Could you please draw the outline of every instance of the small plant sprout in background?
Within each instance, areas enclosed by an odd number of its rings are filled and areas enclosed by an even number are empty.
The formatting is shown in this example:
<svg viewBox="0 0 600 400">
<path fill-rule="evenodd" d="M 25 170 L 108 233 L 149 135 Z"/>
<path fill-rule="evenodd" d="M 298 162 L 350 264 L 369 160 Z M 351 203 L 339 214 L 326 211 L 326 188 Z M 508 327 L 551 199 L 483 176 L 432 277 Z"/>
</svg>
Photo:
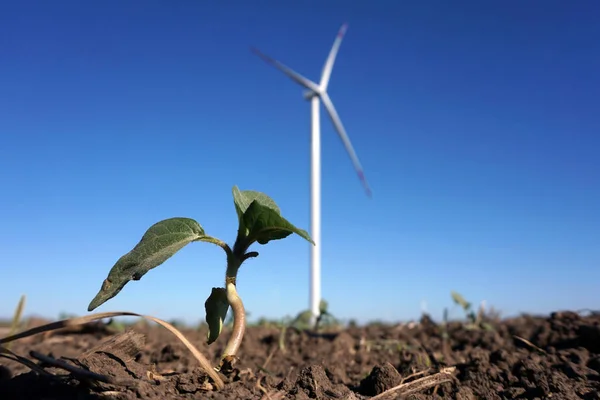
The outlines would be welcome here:
<svg viewBox="0 0 600 400">
<path fill-rule="evenodd" d="M 317 333 L 320 327 L 324 327 L 335 326 L 339 324 L 337 319 L 328 310 L 328 302 L 324 300 L 320 300 L 319 314 L 316 319 L 314 328 Z"/>
<path fill-rule="evenodd" d="M 318 333 L 321 328 L 328 327 L 338 326 L 339 322 L 328 310 L 328 302 L 322 299 L 319 305 L 319 313 L 313 323 L 313 315 L 311 310 L 306 310 L 299 312 L 295 318 L 290 322 L 289 326 L 302 331 L 314 331 L 314 333 Z"/>
<path fill-rule="evenodd" d="M 239 222 L 237 235 L 233 248 L 217 238 L 206 235 L 201 225 L 193 219 L 185 218 L 172 218 L 161 221 L 151 226 L 146 232 L 138 244 L 128 253 L 122 256 L 111 269 L 100 290 L 88 306 L 88 312 L 93 310 L 108 300 L 116 296 L 130 280 L 139 280 L 151 269 L 160 265 L 188 244 L 194 242 L 208 242 L 219 246 L 225 251 L 227 262 L 225 277 L 225 287 L 215 287 L 205 302 L 206 320 L 209 328 L 207 344 L 213 343 L 220 335 L 229 307 L 233 310 L 233 323 L 232 332 L 221 359 L 219 370 L 226 372 L 232 372 L 237 353 L 242 341 L 246 326 L 246 316 L 243 303 L 238 293 L 236 279 L 238 271 L 244 261 L 259 255 L 256 251 L 247 251 L 255 243 L 264 245 L 273 240 L 283 239 L 294 233 L 315 245 L 307 232 L 297 228 L 281 216 L 280 209 L 270 197 L 257 191 L 241 191 L 234 185 L 233 190 L 233 199 Z"/>
<path fill-rule="evenodd" d="M 472 311 L 471 307 L 472 307 L 471 303 L 466 300 L 460 293 L 453 291 L 451 291 L 451 296 L 455 304 L 459 305 L 462 308 L 466 315 L 467 320 L 468 320 L 473 323 L 476 321 L 476 316 L 474 312 Z"/>
<path fill-rule="evenodd" d="M 320 302 L 319 313 L 315 321 L 311 321 L 313 316 L 311 309 L 299 312 L 295 318 L 286 317 L 272 324 L 267 322 L 266 319 L 258 323 L 264 326 L 275 325 L 279 330 L 279 334 L 278 345 L 279 349 L 282 353 L 286 353 L 286 348 L 285 341 L 288 328 L 298 331 L 302 331 L 314 336 L 319 336 L 324 328 L 339 327 L 340 326 L 339 322 L 328 310 L 328 302 L 322 299 Z"/>
<path fill-rule="evenodd" d="M 449 352 L 450 348 L 449 344 L 448 323 L 449 315 L 449 311 L 447 307 L 445 307 L 443 311 L 443 321 L 441 326 L 442 336 L 442 352 L 445 358 L 449 360 Z"/>
<path fill-rule="evenodd" d="M 466 315 L 467 323 L 465 326 L 468 329 L 478 329 L 483 328 L 487 330 L 492 330 L 493 328 L 488 322 L 484 322 L 485 312 L 485 301 L 482 301 L 477 313 L 472 308 L 472 304 L 464 299 L 464 297 L 460 294 L 458 292 L 452 291 L 451 296 L 454 302 L 462 308 Z"/>
<path fill-rule="evenodd" d="M 9 336 L 16 334 L 19 329 L 21 325 L 21 321 L 23 312 L 25 305 L 26 300 L 26 296 L 22 295 L 18 303 L 12 318 L 10 327 L 9 332 Z M 12 343 L 8 343 L 6 346 L 7 349 L 10 349 Z"/>
</svg>

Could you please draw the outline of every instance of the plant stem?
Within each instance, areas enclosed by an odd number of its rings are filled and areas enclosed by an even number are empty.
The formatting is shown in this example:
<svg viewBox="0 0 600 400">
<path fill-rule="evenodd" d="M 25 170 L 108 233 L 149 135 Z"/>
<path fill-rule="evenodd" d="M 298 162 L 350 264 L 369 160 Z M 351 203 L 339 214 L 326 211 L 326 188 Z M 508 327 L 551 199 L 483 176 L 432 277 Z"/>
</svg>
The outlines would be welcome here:
<svg viewBox="0 0 600 400">
<path fill-rule="evenodd" d="M 247 253 L 243 256 L 242 261 L 244 261 L 250 258 L 254 258 L 258 256 L 259 254 L 260 253 L 254 251 L 252 252 Z"/>
<path fill-rule="evenodd" d="M 226 285 L 230 280 L 235 286 L 236 282 L 236 279 L 238 271 L 243 261 L 243 257 L 239 257 L 234 253 L 229 253 L 227 256 L 226 282 Z"/>
<path fill-rule="evenodd" d="M 215 238 L 208 236 L 204 236 L 198 240 L 218 245 L 219 246 L 226 252 L 228 259 L 233 253 L 230 247 L 224 242 L 216 238 Z"/>
<path fill-rule="evenodd" d="M 232 332 L 222 356 L 219 369 L 225 372 L 224 370 L 231 371 L 236 360 L 236 355 L 241 345 L 246 326 L 246 314 L 243 303 L 237 292 L 236 281 L 238 271 L 241 265 L 246 259 L 258 256 L 258 252 L 251 252 L 244 254 L 245 249 L 237 241 L 233 251 L 228 253 L 225 285 L 228 302 L 232 310 L 233 316 L 233 323 Z"/>
<path fill-rule="evenodd" d="M 231 365 L 239 349 L 245 332 L 246 320 L 245 310 L 242 301 L 237 292 L 235 282 L 235 277 L 227 277 L 226 282 L 227 299 L 231 307 L 233 314 L 233 323 L 232 332 L 223 354 L 221 363 L 221 367 L 226 362 Z"/>
<path fill-rule="evenodd" d="M 279 341 L 278 343 L 280 351 L 285 354 L 286 352 L 285 342 L 285 338 L 287 327 L 285 324 L 282 324 L 280 330 Z"/>
</svg>

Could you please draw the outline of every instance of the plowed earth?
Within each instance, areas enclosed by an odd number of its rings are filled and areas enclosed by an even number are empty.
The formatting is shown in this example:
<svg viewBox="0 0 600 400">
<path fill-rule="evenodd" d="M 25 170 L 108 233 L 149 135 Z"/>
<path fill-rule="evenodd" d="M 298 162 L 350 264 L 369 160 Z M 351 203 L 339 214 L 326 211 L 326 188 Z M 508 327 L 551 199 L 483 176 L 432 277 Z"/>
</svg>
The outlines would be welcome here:
<svg viewBox="0 0 600 400">
<path fill-rule="evenodd" d="M 419 325 L 369 326 L 318 335 L 289 328 L 285 332 L 283 348 L 280 344 L 280 332 L 277 328 L 248 327 L 234 373 L 224 378 L 227 386 L 218 392 L 188 350 L 169 332 L 153 325 L 140 324 L 125 332 L 115 333 L 102 326 L 79 332 L 57 332 L 51 335 L 39 335 L 13 342 L 11 350 L 34 361 L 52 375 L 39 374 L 16 362 L 0 358 L 0 400 L 109 399 L 360 399 L 374 398 L 458 399 L 600 399 L 600 317 L 596 314 L 585 316 L 571 312 L 559 312 L 546 318 L 525 316 L 494 323 L 493 330 L 469 329 L 459 323 L 450 323 L 446 331 L 425 317 Z M 228 330 L 211 346 L 205 345 L 206 331 L 183 330 L 184 334 L 215 364 L 228 336 Z M 109 383 L 101 382 L 98 375 L 85 376 L 39 361 L 44 356 L 49 356 L 81 370 L 90 371 L 108 378 Z"/>
</svg>

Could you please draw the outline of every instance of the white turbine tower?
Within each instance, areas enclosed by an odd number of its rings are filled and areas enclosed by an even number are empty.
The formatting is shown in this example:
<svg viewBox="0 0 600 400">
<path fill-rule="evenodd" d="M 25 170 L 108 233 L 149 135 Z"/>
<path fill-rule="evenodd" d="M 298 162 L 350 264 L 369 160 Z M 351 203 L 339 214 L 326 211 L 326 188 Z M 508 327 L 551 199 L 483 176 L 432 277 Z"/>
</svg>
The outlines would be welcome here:
<svg viewBox="0 0 600 400">
<path fill-rule="evenodd" d="M 327 88 L 336 56 L 344 35 L 347 29 L 346 23 L 340 29 L 323 68 L 321 80 L 318 85 L 292 70 L 288 67 L 255 49 L 252 50 L 264 60 L 281 71 L 294 81 L 307 89 L 304 94 L 305 99 L 311 101 L 311 183 L 310 187 L 311 193 L 311 236 L 315 243 L 311 248 L 311 255 L 310 308 L 313 318 L 319 314 L 319 307 L 321 299 L 321 174 L 320 113 L 320 102 L 321 100 L 332 121 L 334 126 L 346 149 L 368 196 L 370 196 L 371 192 L 367 182 L 361 165 L 334 106 L 327 92 Z"/>
</svg>

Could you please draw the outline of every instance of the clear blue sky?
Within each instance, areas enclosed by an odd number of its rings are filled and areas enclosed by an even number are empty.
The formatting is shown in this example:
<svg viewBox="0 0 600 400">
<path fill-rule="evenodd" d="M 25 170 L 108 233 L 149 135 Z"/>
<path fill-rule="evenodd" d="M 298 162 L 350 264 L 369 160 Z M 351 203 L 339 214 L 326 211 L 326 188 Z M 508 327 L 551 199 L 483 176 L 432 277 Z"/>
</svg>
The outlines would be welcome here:
<svg viewBox="0 0 600 400">
<path fill-rule="evenodd" d="M 114 1 L 96 2 L 66 1 L 11 1 L 0 5 L 0 237 L 1 265 L 0 316 L 10 315 L 22 292 L 28 295 L 27 312 L 56 317 L 60 311 L 83 314 L 115 261 L 135 245 L 149 226 L 165 217 L 184 216 L 198 220 L 209 234 L 232 243 L 238 226 L 231 196 L 231 186 L 267 192 L 280 206 L 285 217 L 302 228 L 309 229 L 309 107 L 299 87 L 250 52 L 253 45 L 316 81 L 340 24 L 350 23 L 331 78 L 330 94 L 354 144 L 374 192 L 368 200 L 328 119 L 323 119 L 323 295 L 333 313 L 342 318 L 393 320 L 418 317 L 423 299 L 436 318 L 451 302 L 449 291 L 456 290 L 475 303 L 484 300 L 508 314 L 600 307 L 600 3 L 594 1 L 389 2 L 327 1 L 284 2 Z M 213 286 L 222 285 L 226 258 L 217 246 L 195 242 L 97 310 L 128 310 L 191 321 L 204 320 L 204 301 Z M 253 318 L 292 315 L 308 307 L 309 244 L 297 236 L 254 248 L 262 254 L 240 270 L 239 289 Z"/>
</svg>

